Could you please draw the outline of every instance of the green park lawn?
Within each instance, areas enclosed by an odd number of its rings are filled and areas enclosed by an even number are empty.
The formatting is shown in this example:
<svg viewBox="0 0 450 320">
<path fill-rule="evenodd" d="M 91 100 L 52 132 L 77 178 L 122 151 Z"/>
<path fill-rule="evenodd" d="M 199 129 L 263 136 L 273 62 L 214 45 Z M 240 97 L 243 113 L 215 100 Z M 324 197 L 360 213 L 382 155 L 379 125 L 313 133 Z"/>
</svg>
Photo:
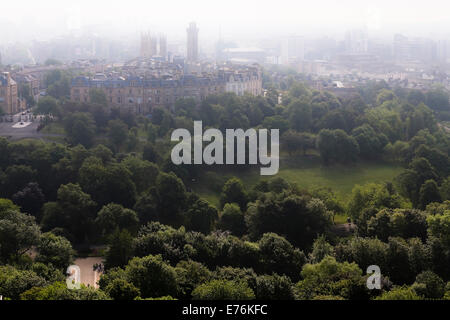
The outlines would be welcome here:
<svg viewBox="0 0 450 320">
<path fill-rule="evenodd" d="M 62 124 L 57 122 L 53 122 L 46 125 L 41 131 L 41 133 L 48 134 L 52 134 L 65 135 L 65 131 L 63 126 Z"/>
<path fill-rule="evenodd" d="M 337 165 L 326 167 L 322 165 L 318 157 L 286 162 L 280 164 L 280 169 L 277 177 L 281 177 L 292 183 L 296 183 L 300 188 L 309 189 L 316 187 L 328 187 L 332 189 L 340 199 L 345 202 L 349 200 L 353 188 L 357 185 L 363 185 L 370 182 L 381 183 L 391 181 L 404 170 L 401 166 L 379 162 L 379 163 L 360 162 L 352 166 Z M 216 191 L 203 187 L 205 184 L 200 180 L 191 186 L 193 190 L 212 204 L 219 206 L 219 201 L 220 193 Z M 261 180 L 273 178 L 259 176 L 259 170 L 253 170 L 249 172 L 236 174 L 236 176 L 242 180 L 246 188 L 249 190 Z M 336 223 L 344 223 L 347 217 L 337 217 Z M 232 173 L 227 173 L 226 176 L 232 176 Z"/>
</svg>

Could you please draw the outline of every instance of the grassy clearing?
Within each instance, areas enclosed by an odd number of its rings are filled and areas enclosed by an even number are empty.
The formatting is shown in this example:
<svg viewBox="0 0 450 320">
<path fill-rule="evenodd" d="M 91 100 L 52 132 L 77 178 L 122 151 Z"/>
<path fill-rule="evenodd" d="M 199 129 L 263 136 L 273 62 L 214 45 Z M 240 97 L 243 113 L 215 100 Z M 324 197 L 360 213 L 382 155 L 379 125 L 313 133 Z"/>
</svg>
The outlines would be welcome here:
<svg viewBox="0 0 450 320">
<path fill-rule="evenodd" d="M 40 132 L 46 134 L 56 134 L 65 135 L 65 131 L 64 128 L 62 124 L 57 122 L 52 122 L 45 126 Z"/>
<path fill-rule="evenodd" d="M 284 160 L 280 166 L 280 170 L 277 176 L 281 177 L 292 183 L 296 183 L 300 188 L 309 189 L 316 187 L 330 187 L 345 203 L 350 198 L 351 192 L 355 185 L 363 185 L 370 182 L 379 183 L 390 181 L 404 170 L 402 167 L 396 165 L 384 163 L 368 163 L 364 162 L 351 166 L 336 165 L 329 167 L 324 167 L 316 156 L 307 159 L 291 160 Z M 207 182 L 201 180 L 191 188 L 211 203 L 217 206 L 219 205 L 219 192 L 206 188 Z M 263 177 L 259 175 L 259 170 L 255 170 L 235 175 L 242 180 L 246 188 L 250 189 L 261 180 L 270 179 L 270 177 Z M 336 217 L 337 221 L 344 223 L 347 217 Z M 229 176 L 230 172 L 225 175 Z"/>
</svg>

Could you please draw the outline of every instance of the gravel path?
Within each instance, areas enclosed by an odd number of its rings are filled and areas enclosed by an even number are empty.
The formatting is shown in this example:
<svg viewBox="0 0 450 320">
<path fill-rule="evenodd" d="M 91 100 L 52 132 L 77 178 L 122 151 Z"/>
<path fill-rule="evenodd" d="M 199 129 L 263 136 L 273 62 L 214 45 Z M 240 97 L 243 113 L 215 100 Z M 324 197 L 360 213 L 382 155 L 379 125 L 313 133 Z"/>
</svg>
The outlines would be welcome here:
<svg viewBox="0 0 450 320">
<path fill-rule="evenodd" d="M 94 271 L 93 268 L 94 264 L 99 264 L 103 262 L 103 259 L 100 257 L 90 257 L 86 258 L 79 258 L 75 260 L 74 264 L 80 267 L 80 273 L 81 283 L 87 286 L 92 286 L 96 288 L 98 288 L 97 280 L 98 281 L 99 280 L 101 273 L 97 272 L 99 271 Z"/>
</svg>

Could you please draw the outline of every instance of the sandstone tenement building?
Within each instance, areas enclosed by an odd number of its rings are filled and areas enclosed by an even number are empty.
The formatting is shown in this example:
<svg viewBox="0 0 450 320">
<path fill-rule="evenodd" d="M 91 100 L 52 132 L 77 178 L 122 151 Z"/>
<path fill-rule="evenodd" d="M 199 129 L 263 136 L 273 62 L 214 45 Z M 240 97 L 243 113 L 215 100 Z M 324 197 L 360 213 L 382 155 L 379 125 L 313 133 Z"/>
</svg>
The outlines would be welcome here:
<svg viewBox="0 0 450 320">
<path fill-rule="evenodd" d="M 5 113 L 9 114 L 13 114 L 19 112 L 21 103 L 18 97 L 18 87 L 16 81 L 13 80 L 9 72 L 4 72 L 0 74 L 0 106 Z"/>
<path fill-rule="evenodd" d="M 233 67 L 228 67 L 217 70 L 213 73 L 200 75 L 185 74 L 170 78 L 165 77 L 153 78 L 132 75 L 127 77 L 101 74 L 91 78 L 87 77 L 77 77 L 72 81 L 71 90 L 71 100 L 75 102 L 89 102 L 89 91 L 94 88 L 102 90 L 105 94 L 110 107 L 114 107 L 140 114 L 150 113 L 155 106 L 171 108 L 179 98 L 192 98 L 199 103 L 209 95 L 230 92 L 240 95 L 247 93 L 257 96 L 262 94 L 262 75 L 259 66 Z"/>
</svg>

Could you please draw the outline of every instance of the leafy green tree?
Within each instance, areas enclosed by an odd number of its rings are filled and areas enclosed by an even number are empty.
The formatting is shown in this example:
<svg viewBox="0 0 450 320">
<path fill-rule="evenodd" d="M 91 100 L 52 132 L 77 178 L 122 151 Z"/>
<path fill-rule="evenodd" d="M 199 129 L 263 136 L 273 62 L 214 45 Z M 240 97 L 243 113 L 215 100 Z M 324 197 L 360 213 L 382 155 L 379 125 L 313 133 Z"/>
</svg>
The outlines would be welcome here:
<svg viewBox="0 0 450 320">
<path fill-rule="evenodd" d="M 395 236 L 402 237 L 406 239 L 416 237 L 426 240 L 427 230 L 426 215 L 422 212 L 418 210 L 402 209 L 383 209 L 374 216 L 369 219 L 367 223 L 367 234 L 372 237 L 377 237 L 386 242 L 390 236 Z"/>
<path fill-rule="evenodd" d="M 346 131 L 350 131 L 350 127 L 346 114 L 343 110 L 332 110 L 328 112 L 317 122 L 316 127 L 319 129 L 323 129 L 336 130 L 338 129 Z"/>
<path fill-rule="evenodd" d="M 122 301 L 126 301 L 133 300 L 140 296 L 140 291 L 133 285 L 125 280 L 121 279 L 114 279 L 106 288 L 105 290 L 108 295 L 115 300 Z"/>
<path fill-rule="evenodd" d="M 70 96 L 70 87 L 71 75 L 66 71 L 59 70 L 55 69 L 57 70 L 52 70 L 47 73 L 44 80 L 47 87 L 47 93 L 51 96 L 55 98 L 59 99 Z"/>
<path fill-rule="evenodd" d="M 63 237 L 55 235 L 49 232 L 50 233 L 45 233 L 41 236 L 40 241 L 37 247 L 38 253 L 34 261 L 41 262 L 47 264 L 51 263 L 55 268 L 65 271 L 68 266 L 73 262 L 75 253 L 70 242 Z"/>
<path fill-rule="evenodd" d="M 126 142 L 128 135 L 128 127 L 122 120 L 118 119 L 114 120 L 110 120 L 108 123 L 108 136 L 111 141 L 117 150 L 120 150 L 120 147 Z"/>
<path fill-rule="evenodd" d="M 52 283 L 56 281 L 65 281 L 66 277 L 65 273 L 66 269 L 63 270 L 55 268 L 52 264 L 45 264 L 41 262 L 35 262 L 30 266 L 29 270 L 34 272 L 39 276 L 43 278 L 47 283 Z"/>
<path fill-rule="evenodd" d="M 450 200 L 450 176 L 446 178 L 441 185 L 440 190 L 441 195 L 442 199 L 442 200 L 446 201 Z"/>
<path fill-rule="evenodd" d="M 21 299 L 24 300 L 108 300 L 110 299 L 105 293 L 100 290 L 97 290 L 91 287 L 87 287 L 82 285 L 80 289 L 76 290 L 68 289 L 64 282 L 56 282 L 52 284 L 44 287 L 36 286 L 26 291 L 21 294 Z"/>
<path fill-rule="evenodd" d="M 422 103 L 426 103 L 426 97 L 422 91 L 418 90 L 411 90 L 408 94 L 407 99 L 408 103 L 409 103 L 416 106 Z"/>
<path fill-rule="evenodd" d="M 218 267 L 213 271 L 213 276 L 214 280 L 222 280 L 238 282 L 245 283 L 254 291 L 256 286 L 257 275 L 252 268 L 232 267 Z"/>
<path fill-rule="evenodd" d="M 176 263 L 182 260 L 187 260 L 199 253 L 193 248 L 194 244 L 188 243 L 187 238 L 187 234 L 184 227 L 176 229 L 158 222 L 151 222 L 142 227 L 135 241 L 136 246 L 135 255 L 138 256 L 145 256 L 151 254 L 161 254 L 163 258 L 172 262 L 172 263 Z M 189 235 L 197 235 L 199 242 L 204 242 L 204 235 L 200 233 L 193 233 Z M 196 260 L 206 262 L 203 256 Z M 203 245 L 206 243 L 199 243 L 199 246 Z"/>
<path fill-rule="evenodd" d="M 449 93 L 444 88 L 438 87 L 432 90 L 428 91 L 426 95 L 426 104 L 431 108 L 434 110 L 439 111 L 449 110 L 450 106 L 449 100 Z"/>
<path fill-rule="evenodd" d="M 425 209 L 428 204 L 435 202 L 440 202 L 442 201 L 441 197 L 437 183 L 433 180 L 428 180 L 421 186 L 419 194 L 419 202 L 418 207 L 422 209 Z"/>
<path fill-rule="evenodd" d="M 109 163 L 113 160 L 113 154 L 111 150 L 107 147 L 101 144 L 99 144 L 89 150 L 93 157 L 100 159 L 104 165 L 108 164 Z"/>
<path fill-rule="evenodd" d="M 405 286 L 401 286 L 403 287 L 396 287 L 389 291 L 384 292 L 382 295 L 376 298 L 378 300 L 421 300 L 421 298 L 411 287 Z"/>
<path fill-rule="evenodd" d="M 107 104 L 105 104 L 91 103 L 89 107 L 90 107 L 90 113 L 91 113 L 96 124 L 97 133 L 98 132 L 103 132 L 107 126 L 108 122 L 110 118 L 110 113 L 108 109 L 107 108 Z M 94 101 L 102 101 L 102 97 L 96 97 L 95 96 Z"/>
<path fill-rule="evenodd" d="M 292 246 L 287 240 L 282 237 L 272 233 L 263 234 L 263 236 L 258 242 L 260 250 L 261 266 L 263 272 L 268 273 L 274 272 L 281 275 L 286 275 L 294 279 L 298 279 L 300 270 L 306 259 L 304 253 Z"/>
<path fill-rule="evenodd" d="M 337 147 L 338 153 L 336 156 L 336 162 L 352 162 L 356 161 L 360 152 L 359 146 L 357 140 L 352 137 L 346 134 L 345 131 L 339 129 L 334 131 L 335 141 Z"/>
<path fill-rule="evenodd" d="M 309 300 L 319 296 L 339 296 L 346 299 L 361 299 L 368 298 L 368 292 L 365 279 L 362 275 L 362 271 L 357 264 L 348 262 L 340 263 L 336 261 L 333 257 L 327 256 L 319 264 L 306 264 L 301 271 L 302 280 L 297 283 L 295 289 L 296 294 L 299 299 Z"/>
<path fill-rule="evenodd" d="M 447 177 L 450 173 L 450 158 L 443 152 L 436 148 L 431 148 L 424 144 L 421 144 L 419 147 L 415 148 L 415 157 L 422 157 L 428 160 L 430 164 L 436 171 L 440 177 Z"/>
<path fill-rule="evenodd" d="M 295 245 L 301 248 L 309 247 L 317 236 L 319 234 L 326 232 L 331 225 L 331 214 L 327 209 L 324 203 L 318 199 L 309 199 L 311 197 L 285 194 L 272 194 L 264 195 L 263 199 L 257 201 L 249 206 L 247 213 L 247 224 L 252 238 L 258 238 L 264 234 L 272 232 L 285 235 L 287 239 Z"/>
<path fill-rule="evenodd" d="M 10 143 L 6 137 L 0 137 L 0 167 L 3 168 L 7 167 L 9 165 L 11 153 Z"/>
<path fill-rule="evenodd" d="M 135 151 L 137 148 L 139 144 L 138 129 L 137 127 L 132 127 L 128 132 L 127 137 L 127 141 L 126 150 L 129 151 Z"/>
<path fill-rule="evenodd" d="M 437 127 L 436 120 L 433 114 L 432 110 L 423 104 L 420 104 L 408 117 L 406 120 L 406 130 L 408 138 L 412 138 L 420 131 L 424 129 L 428 129 L 431 131 L 435 131 Z"/>
<path fill-rule="evenodd" d="M 431 215 L 442 215 L 448 210 L 450 210 L 450 200 L 447 200 L 442 203 L 433 203 L 429 204 L 426 208 L 426 212 L 430 214 Z"/>
<path fill-rule="evenodd" d="M 238 236 L 242 236 L 246 232 L 246 228 L 245 219 L 244 215 L 237 204 L 231 204 L 227 203 L 224 207 L 222 213 L 220 217 L 220 221 L 218 227 L 223 230 L 231 231 L 234 235 Z"/>
<path fill-rule="evenodd" d="M 39 214 L 42 207 L 45 202 L 45 197 L 41 189 L 37 183 L 30 182 L 25 187 L 25 188 L 19 191 L 12 196 L 14 203 L 21 207 L 21 210 L 34 216 L 38 219 L 40 218 Z"/>
<path fill-rule="evenodd" d="M 177 277 L 177 282 L 180 287 L 180 294 L 182 298 L 190 299 L 192 291 L 198 286 L 211 280 L 212 274 L 203 264 L 190 260 L 188 261 L 181 261 L 176 265 Z"/>
<path fill-rule="evenodd" d="M 342 163 L 354 162 L 357 158 L 360 152 L 358 143 L 353 137 L 349 136 L 342 130 L 332 130 L 324 129 L 319 132 L 317 140 L 317 145 L 322 159 L 325 164 L 328 165 L 335 162 Z"/>
<path fill-rule="evenodd" d="M 61 108 L 58 104 L 58 101 L 54 98 L 50 96 L 46 96 L 39 99 L 35 113 L 40 114 L 45 114 L 43 115 L 51 114 L 55 116 L 60 116 L 61 114 Z"/>
<path fill-rule="evenodd" d="M 320 131 L 318 137 L 317 142 L 317 146 L 320 153 L 322 159 L 325 164 L 329 164 L 334 160 L 337 146 L 335 144 L 335 138 L 334 133 L 330 130 L 325 129 Z"/>
<path fill-rule="evenodd" d="M 46 284 L 45 280 L 34 272 L 29 270 L 21 270 L 14 267 L 10 265 L 0 266 L 0 294 L 5 298 L 16 300 L 20 299 L 20 295 L 24 292 L 34 287 L 38 286 L 42 286 Z"/>
<path fill-rule="evenodd" d="M 135 202 L 136 192 L 136 187 L 132 179 L 132 174 L 123 163 L 112 163 L 106 166 L 99 159 L 91 157 L 84 161 L 82 166 L 79 171 L 79 180 L 83 190 L 90 194 L 95 201 L 101 206 L 111 203 L 115 203 L 120 204 L 126 207 L 132 207 Z"/>
<path fill-rule="evenodd" d="M 125 266 L 128 262 L 133 256 L 134 252 L 134 245 L 133 238 L 129 231 L 125 229 L 121 230 L 117 229 L 108 237 L 108 243 L 109 247 L 106 253 L 105 262 L 105 267 L 108 268 L 121 267 Z"/>
<path fill-rule="evenodd" d="M 136 213 L 132 210 L 117 204 L 111 203 L 110 204 L 103 206 L 101 210 L 99 211 L 95 222 L 100 229 L 103 236 L 111 234 L 114 230 L 118 229 L 120 230 L 124 229 L 128 230 L 132 234 L 136 234 L 139 226 L 139 220 Z"/>
<path fill-rule="evenodd" d="M 159 212 L 157 208 L 158 204 L 158 199 L 156 189 L 153 189 L 148 191 L 144 192 L 138 197 L 136 202 L 133 208 L 138 215 L 139 220 L 142 224 L 146 224 L 151 221 L 160 221 L 160 217 Z"/>
<path fill-rule="evenodd" d="M 323 201 L 328 210 L 330 210 L 333 216 L 333 222 L 334 220 L 334 216 L 337 214 L 342 214 L 345 212 L 345 208 L 343 203 L 341 199 L 337 196 L 331 188 L 323 187 L 316 187 L 309 191 L 314 198 L 319 199 Z"/>
<path fill-rule="evenodd" d="M 336 258 L 340 262 L 354 262 L 363 270 L 372 265 L 378 265 L 382 271 L 387 269 L 387 255 L 388 245 L 380 240 L 375 238 L 368 238 L 356 237 L 345 242 L 336 245 L 334 249 Z"/>
<path fill-rule="evenodd" d="M 439 276 L 434 273 L 430 271 L 426 271 L 417 275 L 416 280 L 412 287 L 417 294 L 426 298 L 431 299 L 440 299 L 444 296 L 445 290 L 445 283 Z"/>
<path fill-rule="evenodd" d="M 291 281 L 289 277 L 284 276 L 280 276 L 276 274 L 270 275 L 265 275 L 257 277 L 256 282 L 256 286 L 255 293 L 256 299 L 261 300 L 294 300 L 294 295 L 293 286 Z"/>
<path fill-rule="evenodd" d="M 187 196 L 186 189 L 182 181 L 173 173 L 169 173 L 169 174 L 161 172 L 158 176 L 156 182 L 156 190 L 158 202 L 157 206 L 161 222 L 176 225 L 180 225 L 182 221 L 181 213 L 187 200 Z"/>
<path fill-rule="evenodd" d="M 7 168 L 5 172 L 6 176 L 3 187 L 3 192 L 6 196 L 10 197 L 20 190 L 27 186 L 27 184 L 31 182 L 35 182 L 37 173 L 32 167 L 25 165 L 12 165 Z"/>
<path fill-rule="evenodd" d="M 293 130 L 288 130 L 290 131 L 285 132 L 281 138 L 281 139 L 289 154 L 293 154 L 299 151 L 301 151 L 304 156 L 309 149 L 315 149 L 315 135 L 305 132 L 300 133 Z"/>
<path fill-rule="evenodd" d="M 326 256 L 333 256 L 334 254 L 334 249 L 332 245 L 327 242 L 324 236 L 320 236 L 315 240 L 313 244 L 311 253 L 309 255 L 309 262 L 312 263 L 318 263 L 323 260 Z"/>
<path fill-rule="evenodd" d="M 428 216 L 427 220 L 429 228 L 428 231 L 430 236 L 438 238 L 442 243 L 442 244 L 448 248 L 450 248 L 450 211 L 445 211 L 445 214 L 434 215 Z"/>
<path fill-rule="evenodd" d="M 287 190 L 291 190 L 291 185 L 284 179 L 280 177 L 276 177 L 271 179 L 268 181 L 268 190 L 269 192 L 278 193 L 282 193 L 282 192 Z"/>
<path fill-rule="evenodd" d="M 364 124 L 364 125 L 354 129 L 352 132 L 352 136 L 356 139 L 360 149 L 360 153 L 361 157 L 368 159 L 374 159 L 379 158 L 382 154 L 383 149 L 388 142 L 387 138 L 384 134 L 378 135 L 369 124 Z"/>
<path fill-rule="evenodd" d="M 450 282 L 447 282 L 446 288 L 445 291 L 444 300 L 450 300 Z"/>
<path fill-rule="evenodd" d="M 93 143 L 95 132 L 95 123 L 90 113 L 75 112 L 68 115 L 64 120 L 64 127 L 68 138 L 71 144 L 74 145 L 80 144 L 86 147 L 91 147 Z"/>
<path fill-rule="evenodd" d="M 143 159 L 150 162 L 157 163 L 160 159 L 161 158 L 156 149 L 154 145 L 155 144 L 150 143 L 146 143 L 143 150 Z"/>
<path fill-rule="evenodd" d="M 114 268 L 105 268 L 105 272 L 101 274 L 99 281 L 98 279 L 98 283 L 100 290 L 105 291 L 106 291 L 107 286 L 111 284 L 115 279 L 119 279 L 124 280 L 128 282 L 127 279 L 125 270 L 122 268 L 116 267 L 112 267 Z"/>
<path fill-rule="evenodd" d="M 243 241 L 237 238 L 232 237 L 230 245 L 228 252 L 230 262 L 229 263 L 233 265 L 242 267 L 258 269 L 262 270 L 265 266 L 260 265 L 260 249 L 258 244 L 253 242 L 247 241 Z"/>
<path fill-rule="evenodd" d="M 426 244 L 429 249 L 430 254 L 429 254 L 431 262 L 428 269 L 434 272 L 445 280 L 450 279 L 450 272 L 447 265 L 450 265 L 450 257 L 449 244 L 448 240 L 444 234 L 440 234 L 439 228 L 440 229 L 445 232 L 445 221 L 442 226 L 437 220 L 429 221 L 428 222 L 430 226 L 429 231 L 429 237 Z"/>
<path fill-rule="evenodd" d="M 9 211 L 19 211 L 19 207 L 12 202 L 11 200 L 7 199 L 0 198 L 0 217 L 1 217 Z"/>
<path fill-rule="evenodd" d="M 275 116 L 265 117 L 262 124 L 264 128 L 271 129 L 278 129 L 280 130 L 280 134 L 282 134 L 289 129 L 289 122 L 280 115 L 273 115 Z"/>
<path fill-rule="evenodd" d="M 197 117 L 196 107 L 196 103 L 194 99 L 192 98 L 180 98 L 182 99 L 178 99 L 175 103 L 174 110 L 175 108 L 175 113 L 180 116 L 185 116 L 190 118 L 193 119 Z"/>
<path fill-rule="evenodd" d="M 227 181 L 223 187 L 220 200 L 221 205 L 222 209 L 226 203 L 234 203 L 238 204 L 242 211 L 246 210 L 248 200 L 248 196 L 241 181 L 237 178 L 234 177 Z"/>
<path fill-rule="evenodd" d="M 43 217 L 41 223 L 44 230 L 48 231 L 58 227 L 63 228 L 68 231 L 75 241 L 81 243 L 87 240 L 92 234 L 94 225 L 95 213 L 95 203 L 88 194 L 84 193 L 79 185 L 75 184 L 69 184 L 65 185 L 61 185 L 57 193 L 57 201 L 44 204 Z"/>
<path fill-rule="evenodd" d="M 382 209 L 383 208 L 403 208 L 407 207 L 407 202 L 398 194 L 395 191 L 390 184 L 379 184 L 369 183 L 363 186 L 358 185 L 353 188 L 351 197 L 348 206 L 348 214 L 356 221 L 359 227 L 364 222 L 363 211 L 368 208 Z"/>
<path fill-rule="evenodd" d="M 209 204 L 206 200 L 198 199 L 188 210 L 186 213 L 186 227 L 191 230 L 201 232 L 205 234 L 209 234 L 213 229 L 215 223 L 218 218 L 218 212 L 216 208 Z"/>
<path fill-rule="evenodd" d="M 384 102 L 392 100 L 396 98 L 395 94 L 391 91 L 386 89 L 382 89 L 379 93 L 377 97 L 377 105 L 382 105 Z"/>
<path fill-rule="evenodd" d="M 152 255 L 142 258 L 134 257 L 125 268 L 125 271 L 129 282 L 139 289 L 143 298 L 152 297 L 159 297 L 168 295 L 177 296 L 179 290 L 176 279 L 176 269 L 172 267 L 162 259 L 161 255 L 153 256 Z"/>
<path fill-rule="evenodd" d="M 8 210 L 0 212 L 0 260 L 7 262 L 10 259 L 16 260 L 31 248 L 39 243 L 40 234 L 40 230 L 35 221 L 35 217 L 12 210 Z"/>
<path fill-rule="evenodd" d="M 309 131 L 312 125 L 312 112 L 311 105 L 301 100 L 294 100 L 288 105 L 288 109 L 290 124 L 290 128 L 299 131 Z"/>
<path fill-rule="evenodd" d="M 223 280 L 212 280 L 212 281 L 199 285 L 192 293 L 193 300 L 250 300 L 255 299 L 255 296 L 253 290 L 249 288 L 245 282 L 238 282 Z"/>
<path fill-rule="evenodd" d="M 388 245 L 386 259 L 387 264 L 385 273 L 393 283 L 398 284 L 409 284 L 413 282 L 415 276 L 414 271 L 410 264 L 410 259 L 409 244 L 405 239 L 397 237 L 391 237 L 388 241 Z"/>
<path fill-rule="evenodd" d="M 308 97 L 311 93 L 309 89 L 302 83 L 296 82 L 290 87 L 289 92 L 289 96 L 293 98 Z"/>
</svg>

